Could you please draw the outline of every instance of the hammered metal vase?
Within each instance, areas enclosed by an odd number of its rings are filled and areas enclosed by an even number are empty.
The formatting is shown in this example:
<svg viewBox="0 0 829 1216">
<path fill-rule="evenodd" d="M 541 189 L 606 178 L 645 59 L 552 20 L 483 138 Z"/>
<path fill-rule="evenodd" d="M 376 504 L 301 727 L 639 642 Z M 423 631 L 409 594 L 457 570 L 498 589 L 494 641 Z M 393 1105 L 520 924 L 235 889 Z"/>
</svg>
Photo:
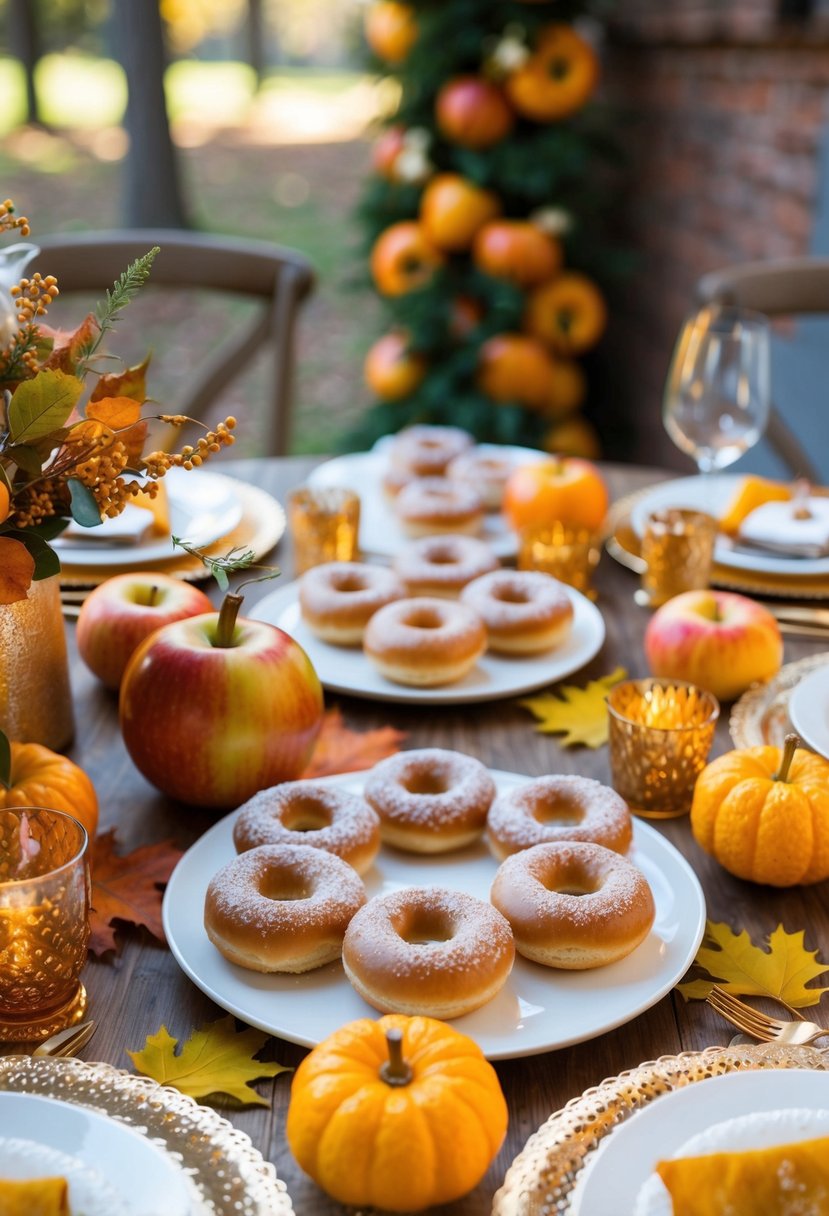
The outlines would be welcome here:
<svg viewBox="0 0 829 1216">
<path fill-rule="evenodd" d="M 31 583 L 27 599 L 0 607 L 0 729 L 11 739 L 22 742 L 35 742 L 56 750 L 66 747 L 73 737 L 74 726 L 65 633 L 60 597 L 59 575 Z"/>
</svg>

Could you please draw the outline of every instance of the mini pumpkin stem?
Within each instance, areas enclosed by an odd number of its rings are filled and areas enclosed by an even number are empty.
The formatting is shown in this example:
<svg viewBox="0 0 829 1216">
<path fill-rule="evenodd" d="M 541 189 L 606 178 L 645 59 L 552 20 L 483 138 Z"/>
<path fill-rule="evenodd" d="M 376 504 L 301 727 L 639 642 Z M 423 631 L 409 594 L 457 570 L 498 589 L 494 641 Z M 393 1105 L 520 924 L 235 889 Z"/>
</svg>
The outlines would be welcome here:
<svg viewBox="0 0 829 1216">
<path fill-rule="evenodd" d="M 243 596 L 228 592 L 223 601 L 219 615 L 214 644 L 217 648 L 230 648 L 233 644 L 233 638 L 237 617 L 243 601 Z"/>
<path fill-rule="evenodd" d="M 398 1087 L 407 1085 L 411 1082 L 413 1075 L 413 1070 L 403 1056 L 402 1049 L 402 1032 L 398 1029 L 389 1029 L 386 1033 L 386 1038 L 389 1055 L 389 1059 L 380 1068 L 381 1079 L 391 1086 Z"/>
<path fill-rule="evenodd" d="M 784 747 L 780 767 L 774 777 L 774 781 L 787 782 L 789 777 L 789 771 L 797 748 L 801 745 L 801 741 L 798 735 L 791 733 L 785 736 Z"/>
</svg>

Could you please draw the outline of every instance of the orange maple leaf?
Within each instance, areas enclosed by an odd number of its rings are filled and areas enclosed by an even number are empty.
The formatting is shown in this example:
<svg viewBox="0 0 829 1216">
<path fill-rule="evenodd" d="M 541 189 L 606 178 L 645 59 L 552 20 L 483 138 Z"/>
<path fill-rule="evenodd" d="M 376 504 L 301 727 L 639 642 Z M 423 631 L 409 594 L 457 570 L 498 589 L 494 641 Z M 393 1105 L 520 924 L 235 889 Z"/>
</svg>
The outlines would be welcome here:
<svg viewBox="0 0 829 1216">
<path fill-rule="evenodd" d="M 161 917 L 161 886 L 167 882 L 183 852 L 170 840 L 140 847 L 123 856 L 115 853 L 115 832 L 111 829 L 95 838 L 91 859 L 92 883 L 92 901 L 90 951 L 97 956 L 117 948 L 112 921 L 117 920 L 145 926 L 161 943 L 165 941 Z"/>
<path fill-rule="evenodd" d="M 104 374 L 99 377 L 98 382 L 90 397 L 90 402 L 96 402 L 108 397 L 128 397 L 142 405 L 147 396 L 146 389 L 146 373 L 151 358 L 149 354 L 142 363 L 126 368 L 121 372 Z M 91 415 L 89 409 L 86 414 Z"/>
<path fill-rule="evenodd" d="M 16 539 L 0 536 L 0 605 L 10 604 L 26 599 L 35 569 L 35 562 L 25 545 Z"/>
<path fill-rule="evenodd" d="M 129 463 L 133 465 L 140 459 L 148 427 L 147 422 L 141 419 L 141 405 L 132 397 L 125 395 L 93 397 L 86 408 L 86 418 L 100 422 L 117 434 L 118 439 L 126 445 Z"/>
<path fill-rule="evenodd" d="M 303 775 L 308 779 L 371 768 L 381 760 L 399 751 L 402 743 L 407 737 L 405 733 L 388 726 L 362 732 L 354 731 L 344 725 L 340 708 L 334 708 L 326 712 L 321 732 L 310 764 Z"/>
<path fill-rule="evenodd" d="M 57 369 L 73 375 L 81 352 L 97 335 L 100 328 L 94 314 L 89 313 L 75 331 L 69 332 L 56 330 L 50 332 L 54 340 L 53 350 L 43 365 L 45 369 Z"/>
</svg>

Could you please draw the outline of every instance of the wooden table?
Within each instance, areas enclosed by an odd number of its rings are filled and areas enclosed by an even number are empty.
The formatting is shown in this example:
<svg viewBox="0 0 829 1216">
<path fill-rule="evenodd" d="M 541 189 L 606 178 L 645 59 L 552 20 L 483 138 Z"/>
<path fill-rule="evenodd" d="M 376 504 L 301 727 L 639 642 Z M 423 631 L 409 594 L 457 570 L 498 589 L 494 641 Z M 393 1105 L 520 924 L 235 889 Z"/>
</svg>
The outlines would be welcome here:
<svg viewBox="0 0 829 1216">
<path fill-rule="evenodd" d="M 673 993 L 631 1023 L 588 1043 L 539 1056 L 500 1063 L 497 1068 L 510 1107 L 510 1126 L 505 1144 L 480 1187 L 457 1203 L 433 1210 L 453 1216 L 484 1216 L 509 1164 L 535 1129 L 565 1102 L 603 1079 L 661 1055 L 729 1043 L 732 1031 L 701 1002 L 685 1003 Z M 125 1048 L 136 1049 L 164 1023 L 175 1037 L 186 1038 L 193 1028 L 217 1017 L 222 1012 L 185 977 L 167 949 L 132 930 L 116 961 L 90 962 L 84 976 L 99 1029 L 81 1056 L 128 1068 Z M 341 697 L 328 697 L 341 705 L 347 724 L 363 730 L 389 723 L 408 732 L 409 746 L 441 746 L 471 752 L 492 767 L 539 775 L 552 772 L 577 773 L 609 781 L 607 750 L 562 749 L 554 738 L 535 733 L 530 715 L 512 701 L 428 710 Z M 77 739 L 71 754 L 92 776 L 100 797 L 102 827 L 117 826 L 121 851 L 171 836 L 186 848 L 217 816 L 173 805 L 146 783 L 130 762 L 118 732 L 115 698 L 100 687 L 78 659 L 71 625 L 72 680 L 77 714 Z M 711 918 L 744 927 L 758 941 L 781 922 L 791 930 L 806 929 L 806 945 L 829 954 L 829 910 L 826 885 L 780 892 L 733 879 L 694 845 L 686 818 L 656 825 L 690 861 L 702 881 Z M 622 663 L 633 676 L 646 674 L 641 644 L 649 613 L 633 604 L 636 577 L 604 555 L 596 581 L 607 626 L 607 640 L 600 654 L 578 677 L 578 682 L 604 674 Z M 284 1128 L 290 1078 L 284 1074 L 271 1083 L 273 1108 L 233 1112 L 228 1117 L 248 1134 L 286 1180 L 298 1216 L 332 1216 L 343 1211 L 298 1170 L 285 1144 Z M 308 458 L 276 461 L 223 462 L 215 467 L 260 485 L 283 501 L 288 490 L 301 482 L 314 462 Z M 614 499 L 666 475 L 657 471 L 609 466 L 606 471 Z M 826 649 L 820 642 L 786 638 L 786 662 Z M 274 1039 L 273 1058 L 293 1067 L 305 1055 L 302 1049 Z M 715 752 L 729 748 L 727 710 L 719 721 Z M 287 576 L 292 571 L 288 540 L 284 540 L 276 558 Z M 248 589 L 248 604 L 272 590 L 272 583 Z"/>
</svg>

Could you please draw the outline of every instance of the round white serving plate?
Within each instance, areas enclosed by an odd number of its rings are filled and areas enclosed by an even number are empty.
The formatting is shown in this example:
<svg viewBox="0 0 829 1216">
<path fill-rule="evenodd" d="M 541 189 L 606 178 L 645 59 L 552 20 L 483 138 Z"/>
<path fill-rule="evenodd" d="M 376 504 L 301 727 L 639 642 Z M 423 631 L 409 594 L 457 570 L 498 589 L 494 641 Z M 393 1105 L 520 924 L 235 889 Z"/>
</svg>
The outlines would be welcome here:
<svg viewBox="0 0 829 1216">
<path fill-rule="evenodd" d="M 818 668 L 799 682 L 792 691 L 789 701 L 789 716 L 796 732 L 807 745 L 823 757 L 829 759 L 829 666 L 825 665 Z"/>
</svg>

